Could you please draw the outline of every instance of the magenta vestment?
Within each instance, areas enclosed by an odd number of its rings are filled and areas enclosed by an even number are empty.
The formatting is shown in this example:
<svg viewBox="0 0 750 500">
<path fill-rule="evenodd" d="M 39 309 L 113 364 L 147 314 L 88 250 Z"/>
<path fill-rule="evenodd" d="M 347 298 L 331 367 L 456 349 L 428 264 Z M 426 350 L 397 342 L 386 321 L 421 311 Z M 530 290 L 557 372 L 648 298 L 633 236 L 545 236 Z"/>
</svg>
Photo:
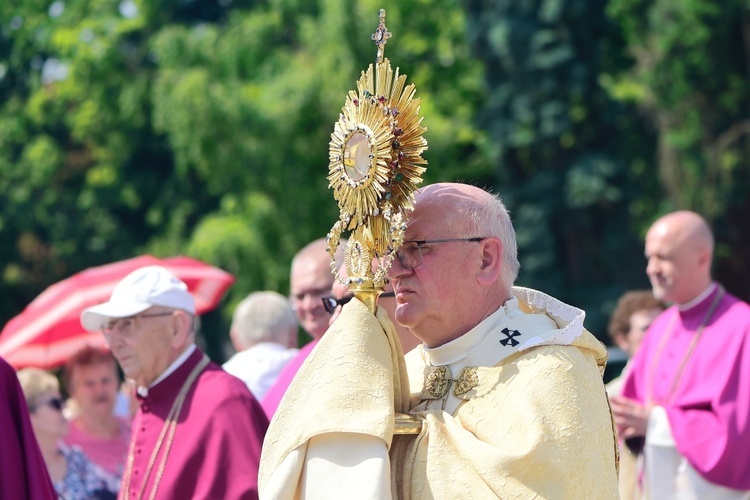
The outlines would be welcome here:
<svg viewBox="0 0 750 500">
<path fill-rule="evenodd" d="M 209 363 L 193 384 L 184 402 L 163 476 L 158 486 L 157 499 L 257 499 L 257 477 L 261 446 L 269 422 L 260 406 L 242 381 L 226 373 L 216 363 Z M 197 348 L 184 363 L 165 379 L 149 389 L 147 397 L 139 398 L 141 406 L 133 421 L 131 444 L 135 456 L 129 492 L 120 491 L 119 499 L 137 497 L 150 458 L 166 418 L 184 382 L 204 354 Z M 149 498 L 163 450 L 155 462 L 142 497 Z"/>
<path fill-rule="evenodd" d="M 56 500 L 57 495 L 54 489 L 30 422 L 29 411 L 21 388 L 14 370 L 4 359 L 0 358 L 0 436 L 0 495 L 0 499 L 13 499 Z"/>
<path fill-rule="evenodd" d="M 680 311 L 675 305 L 664 311 L 652 324 L 632 362 L 632 369 L 621 394 L 646 404 L 649 391 L 653 402 L 665 408 L 678 450 L 705 479 L 715 484 L 739 490 L 750 490 L 750 306 L 726 292 L 685 365 L 677 388 L 669 399 L 668 392 L 700 325 L 704 320 L 719 289 L 717 286 L 713 293 L 689 310 Z M 665 334 L 670 336 L 659 356 L 658 366 L 651 368 Z"/>
<path fill-rule="evenodd" d="M 319 339 L 312 341 L 298 351 L 296 356 L 289 361 L 282 371 L 274 384 L 268 391 L 261 402 L 262 407 L 269 420 L 272 418 L 289 386 L 305 360 L 317 344 Z"/>
</svg>

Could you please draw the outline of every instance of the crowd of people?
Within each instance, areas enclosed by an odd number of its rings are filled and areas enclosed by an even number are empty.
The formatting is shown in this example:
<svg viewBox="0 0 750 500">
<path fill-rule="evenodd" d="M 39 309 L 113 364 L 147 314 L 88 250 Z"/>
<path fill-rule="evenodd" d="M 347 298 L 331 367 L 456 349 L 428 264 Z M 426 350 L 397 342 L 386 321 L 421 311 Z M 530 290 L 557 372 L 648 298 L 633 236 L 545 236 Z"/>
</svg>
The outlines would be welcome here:
<svg viewBox="0 0 750 500">
<path fill-rule="evenodd" d="M 59 377 L 35 367 L 15 371 L 0 359 L 0 425 L 8 437 L 0 448 L 0 498 L 229 498 L 407 498 L 691 498 L 750 499 L 750 307 L 711 278 L 714 238 L 707 222 L 695 212 L 677 211 L 659 218 L 646 233 L 645 252 L 651 289 L 628 292 L 618 301 L 609 324 L 610 340 L 630 357 L 621 375 L 605 386 L 602 377 L 608 351 L 584 326 L 585 312 L 539 291 L 515 285 L 520 266 L 510 214 L 498 196 L 467 184 L 440 183 L 418 189 L 402 246 L 396 251 L 375 316 L 332 273 L 325 239 L 314 240 L 298 252 L 291 264 L 289 298 L 273 291 L 253 292 L 235 307 L 229 335 L 236 354 L 219 367 L 196 344 L 195 303 L 185 284 L 158 265 L 141 268 L 119 282 L 108 301 L 82 311 L 82 328 L 103 334 L 108 350 L 88 347 L 71 356 Z M 335 259 L 339 276 L 346 277 L 342 243 Z M 404 416 L 414 427 L 402 433 L 395 422 Z M 298 349 L 298 328 L 313 340 Z"/>
</svg>

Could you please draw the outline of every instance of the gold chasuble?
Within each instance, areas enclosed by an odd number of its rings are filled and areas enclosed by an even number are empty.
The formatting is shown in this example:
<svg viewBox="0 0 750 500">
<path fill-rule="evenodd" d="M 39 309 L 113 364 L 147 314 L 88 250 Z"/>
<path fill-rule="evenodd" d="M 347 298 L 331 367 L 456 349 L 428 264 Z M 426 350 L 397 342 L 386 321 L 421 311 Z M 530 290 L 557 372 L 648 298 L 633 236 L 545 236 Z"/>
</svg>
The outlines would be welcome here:
<svg viewBox="0 0 750 500">
<path fill-rule="evenodd" d="M 583 327 L 583 312 L 535 290 L 516 287 L 513 298 L 498 312 L 488 318 L 487 332 L 458 365 L 463 366 L 443 396 L 441 390 L 433 391 L 436 367 L 430 365 L 430 357 L 420 345 L 406 356 L 413 412 L 424 423 L 419 436 L 396 436 L 391 452 L 394 480 L 398 482 L 397 496 L 404 499 L 513 498 L 605 499 L 617 497 L 617 452 L 612 420 L 601 376 L 606 360 L 606 348 Z"/>
<path fill-rule="evenodd" d="M 372 498 L 435 499 L 476 498 L 617 498 L 616 450 L 613 425 L 601 376 L 607 351 L 583 326 L 584 312 L 537 291 L 516 287 L 513 298 L 468 334 L 479 339 L 461 360 L 454 380 L 450 369 L 431 365 L 429 355 L 421 345 L 406 356 L 411 391 L 409 404 L 406 399 L 403 359 L 395 332 L 383 310 L 375 318 L 360 301 L 351 300 L 305 363 L 290 387 L 270 425 L 263 448 L 259 478 L 261 499 L 324 498 L 332 493 L 307 489 L 306 470 L 308 444 L 315 436 L 328 435 L 326 446 L 343 451 L 358 446 L 357 435 L 376 437 L 390 450 L 391 484 Z M 394 435 L 394 417 L 408 404 L 423 427 L 418 435 Z M 329 468 L 325 482 L 335 486 L 352 471 L 344 466 Z M 364 479 L 361 489 L 373 492 Z"/>
<path fill-rule="evenodd" d="M 344 436 L 348 433 L 368 435 L 380 439 L 386 446 L 390 446 L 394 431 L 395 413 L 406 413 L 408 409 L 408 388 L 403 353 L 396 333 L 384 310 L 379 309 L 375 317 L 359 300 L 353 300 L 343 308 L 340 315 L 305 361 L 284 396 L 267 432 L 262 452 L 259 479 L 261 499 L 322 498 L 317 492 L 304 491 L 301 479 L 306 460 L 307 445 L 313 437 L 325 434 L 336 434 Z M 325 478 L 335 488 L 337 478 Z M 344 437 L 343 447 L 350 445 Z"/>
</svg>

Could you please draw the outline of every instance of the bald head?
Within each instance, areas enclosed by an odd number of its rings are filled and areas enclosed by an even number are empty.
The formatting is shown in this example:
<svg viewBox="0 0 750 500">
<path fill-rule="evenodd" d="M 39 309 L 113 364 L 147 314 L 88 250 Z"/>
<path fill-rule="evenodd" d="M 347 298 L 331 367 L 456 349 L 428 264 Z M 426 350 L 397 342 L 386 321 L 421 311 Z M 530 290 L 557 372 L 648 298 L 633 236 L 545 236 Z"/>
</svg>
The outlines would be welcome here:
<svg viewBox="0 0 750 500">
<path fill-rule="evenodd" d="M 659 299 L 684 304 L 696 297 L 711 284 L 711 264 L 714 246 L 714 237 L 705 219 L 695 212 L 687 211 L 678 211 L 666 215 L 658 219 L 647 231 L 645 255 L 648 260 L 647 273 L 651 282 L 654 295 Z"/>
<path fill-rule="evenodd" d="M 292 261 L 292 267 L 303 265 L 310 265 L 309 262 L 325 262 L 328 267 L 328 259 L 326 251 L 327 245 L 325 239 L 319 238 L 309 243 L 296 253 Z"/>
<path fill-rule="evenodd" d="M 673 238 L 677 239 L 681 245 L 688 245 L 696 249 L 705 250 L 709 251 L 713 254 L 714 240 L 713 235 L 707 223 L 703 217 L 696 213 L 691 211 L 675 211 L 660 218 L 650 227 L 649 232 L 659 232 L 663 234 L 668 234 Z"/>
<path fill-rule="evenodd" d="M 334 279 L 330 265 L 330 258 L 326 250 L 327 244 L 324 238 L 320 238 L 303 247 L 295 256 L 292 262 L 290 278 L 291 299 L 293 306 L 301 325 L 309 335 L 317 339 L 323 336 L 328 327 L 328 314 L 323 307 L 321 300 L 322 297 L 330 294 Z M 343 257 L 346 240 L 342 240 L 336 254 L 337 261 Z"/>
</svg>

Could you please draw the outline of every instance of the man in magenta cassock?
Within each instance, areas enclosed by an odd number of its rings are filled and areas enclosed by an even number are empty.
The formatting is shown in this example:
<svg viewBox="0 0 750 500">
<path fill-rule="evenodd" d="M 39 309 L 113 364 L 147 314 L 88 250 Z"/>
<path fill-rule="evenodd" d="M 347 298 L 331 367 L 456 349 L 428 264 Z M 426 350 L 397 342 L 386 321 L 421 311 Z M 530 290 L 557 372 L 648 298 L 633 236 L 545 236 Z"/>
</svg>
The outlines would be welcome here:
<svg viewBox="0 0 750 500">
<path fill-rule="evenodd" d="M 119 498 L 200 499 L 211 498 L 234 499 L 257 498 L 257 475 L 261 446 L 268 422 L 260 406 L 242 381 L 226 373 L 194 345 L 194 301 L 185 284 L 157 265 L 135 270 L 115 287 L 109 302 L 86 309 L 80 318 L 84 328 L 90 331 L 103 330 L 109 346 L 126 376 L 136 381 L 140 408 L 133 421 L 131 441 Z"/>
<path fill-rule="evenodd" d="M 57 495 L 54 489 L 30 422 L 28 407 L 14 370 L 4 359 L 0 358 L 0 436 L 0 499 L 20 499 L 49 500 L 56 499 Z"/>
<path fill-rule="evenodd" d="M 712 232 L 702 217 L 690 211 L 678 211 L 662 217 L 651 226 L 646 237 L 647 272 L 656 298 L 675 303 L 660 315 L 651 326 L 632 362 L 632 369 L 622 391 L 622 397 L 613 397 L 612 404 L 621 437 L 631 443 L 639 441 L 644 444 L 643 490 L 651 498 L 675 498 L 750 499 L 750 347 L 750 306 L 727 292 L 711 279 L 711 264 L 714 244 Z"/>
</svg>

